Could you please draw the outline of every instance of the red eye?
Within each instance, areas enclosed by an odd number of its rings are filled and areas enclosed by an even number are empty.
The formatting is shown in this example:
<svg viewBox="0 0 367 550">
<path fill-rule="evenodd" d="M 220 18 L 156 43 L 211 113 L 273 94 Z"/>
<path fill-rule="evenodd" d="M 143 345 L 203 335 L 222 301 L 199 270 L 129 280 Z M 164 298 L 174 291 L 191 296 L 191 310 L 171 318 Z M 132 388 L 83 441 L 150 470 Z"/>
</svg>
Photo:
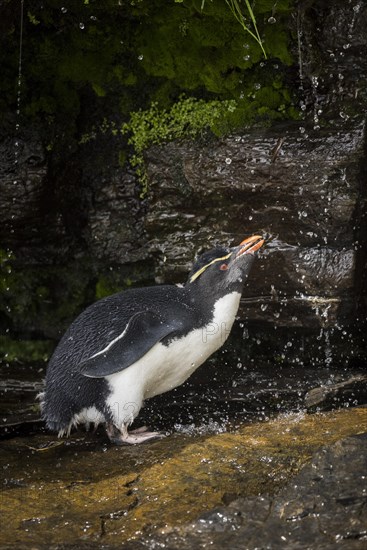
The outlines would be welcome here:
<svg viewBox="0 0 367 550">
<path fill-rule="evenodd" d="M 228 265 L 225 263 L 224 263 L 220 265 L 220 270 L 224 270 L 223 271 L 228 269 Z"/>
</svg>

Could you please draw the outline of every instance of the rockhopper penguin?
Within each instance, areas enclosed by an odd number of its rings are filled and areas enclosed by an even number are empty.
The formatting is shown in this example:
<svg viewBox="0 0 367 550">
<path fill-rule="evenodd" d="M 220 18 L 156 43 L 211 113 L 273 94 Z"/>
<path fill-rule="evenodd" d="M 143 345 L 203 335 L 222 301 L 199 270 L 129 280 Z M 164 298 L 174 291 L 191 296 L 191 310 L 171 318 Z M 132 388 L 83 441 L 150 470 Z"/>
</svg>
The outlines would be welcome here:
<svg viewBox="0 0 367 550">
<path fill-rule="evenodd" d="M 263 238 L 256 235 L 242 241 L 238 247 L 213 249 L 198 258 L 184 286 L 167 285 L 127 290 L 102 299 L 87 308 L 72 324 L 64 335 L 51 358 L 47 369 L 45 390 L 40 396 L 42 415 L 48 428 L 59 432 L 59 436 L 70 433 L 72 427 L 78 424 L 104 423 L 110 440 L 116 444 L 136 444 L 161 435 L 157 432 L 149 432 L 144 428 L 128 432 L 128 427 L 137 416 L 145 399 L 164 393 L 180 385 L 214 352 L 222 346 L 229 334 L 238 310 L 242 289 L 254 259 L 254 254 L 264 243 Z"/>
</svg>

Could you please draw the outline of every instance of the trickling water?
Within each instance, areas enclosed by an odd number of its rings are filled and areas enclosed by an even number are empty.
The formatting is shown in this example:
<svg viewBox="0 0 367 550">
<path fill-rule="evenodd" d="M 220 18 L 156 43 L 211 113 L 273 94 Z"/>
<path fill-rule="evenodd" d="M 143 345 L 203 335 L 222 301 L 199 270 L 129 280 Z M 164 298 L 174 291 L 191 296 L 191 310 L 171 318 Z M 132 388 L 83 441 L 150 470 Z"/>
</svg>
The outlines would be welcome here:
<svg viewBox="0 0 367 550">
<path fill-rule="evenodd" d="M 302 93 L 304 89 L 303 82 L 304 77 L 303 70 L 302 46 L 302 35 L 303 37 L 302 20 L 303 14 L 301 13 L 301 9 L 302 8 L 298 7 L 297 16 L 297 38 L 298 60 L 298 65 L 300 84 L 300 90 Z"/>
<path fill-rule="evenodd" d="M 21 101 L 22 75 L 22 61 L 23 39 L 23 32 L 24 10 L 24 0 L 21 0 L 20 17 L 20 27 L 19 48 L 18 69 L 17 88 L 16 111 L 15 136 L 14 163 L 17 165 L 19 160 L 19 140 L 18 136 L 20 127 Z M 14 181 L 15 185 L 18 181 Z"/>
<path fill-rule="evenodd" d="M 16 105 L 14 140 L 14 169 L 15 177 L 13 181 L 14 186 L 18 186 L 18 181 L 17 177 L 20 151 L 20 139 L 19 137 L 20 127 L 22 83 L 22 64 L 23 42 L 24 7 L 24 0 L 21 0 L 20 9 L 20 21 L 19 44 L 18 69 L 17 82 Z M 13 252 L 9 248 L 6 252 L 6 257 L 3 261 L 3 270 L 4 268 L 9 276 L 11 272 L 11 267 L 10 262 L 13 256 Z M 9 230 L 10 234 L 14 234 L 15 230 L 13 224 L 14 214 L 11 217 L 11 224 Z M 6 304 L 6 310 L 10 315 L 11 311 L 10 306 Z M 5 290 L 8 293 L 10 289 L 6 283 Z M 15 202 L 15 197 L 12 198 L 13 202 Z M 8 333 L 9 329 L 5 331 Z"/>
<path fill-rule="evenodd" d="M 321 348 L 324 354 L 324 362 L 327 367 L 331 367 L 333 360 L 333 352 L 331 342 L 331 331 L 321 327 L 319 336 L 317 338 L 321 344 L 320 348 Z M 327 308 L 321 316 L 324 316 L 325 312 L 327 316 Z"/>
<path fill-rule="evenodd" d="M 317 76 L 313 75 L 312 77 L 311 75 L 311 80 L 313 99 L 313 124 L 314 122 L 313 128 L 316 130 L 320 128 L 319 121 L 319 116 L 322 112 L 322 110 L 319 105 L 318 90 L 319 84 L 319 80 Z"/>
<path fill-rule="evenodd" d="M 353 7 L 353 13 L 352 18 L 348 26 L 349 34 L 348 33 L 348 38 L 351 38 L 352 36 L 353 31 L 357 16 L 361 10 L 362 4 L 363 3 L 359 2 Z"/>
</svg>

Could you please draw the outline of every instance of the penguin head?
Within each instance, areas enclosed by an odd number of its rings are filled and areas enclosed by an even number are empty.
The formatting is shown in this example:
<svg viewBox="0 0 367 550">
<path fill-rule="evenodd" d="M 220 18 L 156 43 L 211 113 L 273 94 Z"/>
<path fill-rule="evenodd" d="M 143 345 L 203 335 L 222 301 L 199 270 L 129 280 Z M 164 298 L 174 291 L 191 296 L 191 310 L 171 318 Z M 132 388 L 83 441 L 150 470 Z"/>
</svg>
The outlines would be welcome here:
<svg viewBox="0 0 367 550">
<path fill-rule="evenodd" d="M 258 235 L 254 235 L 242 241 L 237 247 L 227 248 L 216 248 L 204 253 L 198 257 L 188 277 L 188 284 L 193 286 L 212 289 L 217 292 L 221 290 L 225 293 L 241 288 L 249 273 L 254 260 L 254 254 L 264 243 L 264 238 Z"/>
</svg>

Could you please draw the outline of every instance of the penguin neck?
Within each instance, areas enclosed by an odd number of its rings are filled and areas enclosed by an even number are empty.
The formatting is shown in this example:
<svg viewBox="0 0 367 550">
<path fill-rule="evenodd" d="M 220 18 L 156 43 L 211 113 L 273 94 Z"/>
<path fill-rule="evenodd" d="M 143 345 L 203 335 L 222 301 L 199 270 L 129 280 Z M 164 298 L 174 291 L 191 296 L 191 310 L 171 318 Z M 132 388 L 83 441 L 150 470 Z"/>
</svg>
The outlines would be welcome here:
<svg viewBox="0 0 367 550">
<path fill-rule="evenodd" d="M 242 292 L 243 283 L 236 282 L 227 287 L 214 287 L 206 285 L 189 283 L 184 286 L 189 302 L 195 307 L 208 311 L 213 311 L 216 304 L 220 299 L 235 293 L 239 298 Z"/>
</svg>

